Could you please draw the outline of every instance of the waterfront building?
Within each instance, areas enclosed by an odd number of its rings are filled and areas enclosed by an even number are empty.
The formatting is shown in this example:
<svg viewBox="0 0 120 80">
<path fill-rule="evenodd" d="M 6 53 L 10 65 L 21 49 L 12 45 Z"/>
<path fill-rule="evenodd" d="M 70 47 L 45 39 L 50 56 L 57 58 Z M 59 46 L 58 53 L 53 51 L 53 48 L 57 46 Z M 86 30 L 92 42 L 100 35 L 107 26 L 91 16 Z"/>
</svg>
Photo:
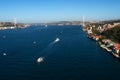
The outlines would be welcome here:
<svg viewBox="0 0 120 80">
<path fill-rule="evenodd" d="M 120 44 L 116 44 L 118 43 L 114 44 L 114 50 L 116 54 L 120 56 Z"/>
</svg>

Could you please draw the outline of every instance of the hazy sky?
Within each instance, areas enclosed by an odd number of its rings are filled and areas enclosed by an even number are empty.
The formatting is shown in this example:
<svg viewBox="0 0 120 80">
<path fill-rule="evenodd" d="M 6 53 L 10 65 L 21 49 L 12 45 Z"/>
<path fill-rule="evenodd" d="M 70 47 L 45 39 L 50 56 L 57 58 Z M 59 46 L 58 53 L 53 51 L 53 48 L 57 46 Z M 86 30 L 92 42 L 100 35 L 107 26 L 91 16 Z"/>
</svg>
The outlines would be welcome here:
<svg viewBox="0 0 120 80">
<path fill-rule="evenodd" d="M 15 17 L 17 18 L 19 22 L 42 22 L 46 21 L 47 22 L 52 21 L 56 21 L 73 20 L 81 20 L 83 15 L 85 16 L 86 20 L 104 20 L 115 19 L 119 19 L 120 17 L 120 0 L 0 0 L 0 21 L 12 21 Z"/>
</svg>

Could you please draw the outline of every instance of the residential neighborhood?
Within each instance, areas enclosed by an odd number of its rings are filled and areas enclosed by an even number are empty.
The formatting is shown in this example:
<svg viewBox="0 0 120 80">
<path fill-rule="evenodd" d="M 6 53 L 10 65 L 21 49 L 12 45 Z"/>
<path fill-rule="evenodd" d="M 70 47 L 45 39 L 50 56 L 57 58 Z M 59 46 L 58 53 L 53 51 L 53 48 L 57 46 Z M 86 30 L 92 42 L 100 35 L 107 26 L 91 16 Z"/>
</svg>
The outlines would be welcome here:
<svg viewBox="0 0 120 80">
<path fill-rule="evenodd" d="M 118 37 L 120 36 L 116 34 L 120 32 L 118 29 L 119 27 L 120 29 L 120 22 L 115 23 L 113 22 L 112 24 L 108 23 L 109 24 L 98 24 L 100 23 L 86 25 L 84 28 L 85 29 L 86 29 L 87 34 L 90 39 L 94 40 L 98 43 L 100 47 L 104 49 L 117 58 L 120 59 L 120 46 L 119 39 L 117 38 L 115 39 L 114 37 L 110 38 L 109 36 L 110 36 L 114 34 L 114 36 L 118 36 Z M 106 32 L 107 34 L 108 36 L 106 36 Z M 109 32 L 112 31 L 112 33 Z"/>
</svg>

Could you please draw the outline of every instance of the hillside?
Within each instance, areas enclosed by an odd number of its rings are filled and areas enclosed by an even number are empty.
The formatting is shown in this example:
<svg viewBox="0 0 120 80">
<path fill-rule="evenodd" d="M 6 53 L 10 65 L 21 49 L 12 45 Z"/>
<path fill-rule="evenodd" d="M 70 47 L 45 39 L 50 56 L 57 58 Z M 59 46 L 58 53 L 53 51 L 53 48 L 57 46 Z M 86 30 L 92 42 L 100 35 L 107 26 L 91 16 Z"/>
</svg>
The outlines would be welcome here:
<svg viewBox="0 0 120 80">
<path fill-rule="evenodd" d="M 118 25 L 113 28 L 103 32 L 102 35 L 103 35 L 112 40 L 115 42 L 119 42 L 120 44 L 120 25 Z"/>
</svg>

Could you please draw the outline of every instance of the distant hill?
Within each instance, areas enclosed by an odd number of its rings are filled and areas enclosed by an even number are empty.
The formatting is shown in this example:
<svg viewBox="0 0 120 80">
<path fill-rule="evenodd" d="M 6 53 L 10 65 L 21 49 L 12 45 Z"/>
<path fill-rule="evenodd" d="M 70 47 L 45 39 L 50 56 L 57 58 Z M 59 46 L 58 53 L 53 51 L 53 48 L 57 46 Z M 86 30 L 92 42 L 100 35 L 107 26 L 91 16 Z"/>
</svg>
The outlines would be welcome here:
<svg viewBox="0 0 120 80">
<path fill-rule="evenodd" d="M 102 21 L 103 24 L 111 24 L 120 22 L 120 19 L 115 19 L 117 20 L 114 20 Z"/>
</svg>

